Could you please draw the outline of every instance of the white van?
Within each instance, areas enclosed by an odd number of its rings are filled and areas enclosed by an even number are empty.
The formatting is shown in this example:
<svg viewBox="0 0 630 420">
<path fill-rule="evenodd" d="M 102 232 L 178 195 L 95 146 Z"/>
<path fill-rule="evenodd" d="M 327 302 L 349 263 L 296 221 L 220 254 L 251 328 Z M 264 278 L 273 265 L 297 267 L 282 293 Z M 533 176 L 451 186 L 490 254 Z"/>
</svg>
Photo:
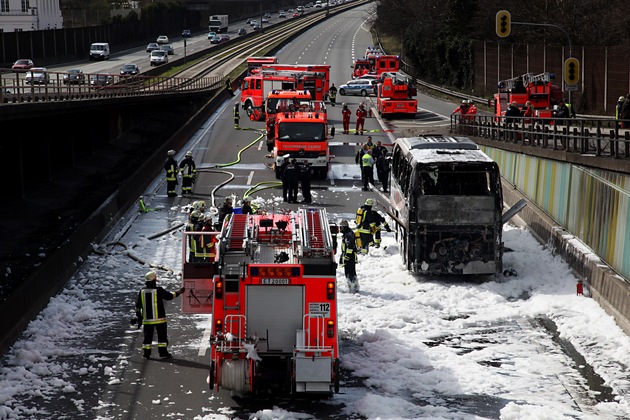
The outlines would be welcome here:
<svg viewBox="0 0 630 420">
<path fill-rule="evenodd" d="M 95 60 L 108 60 L 110 55 L 110 47 L 108 43 L 92 43 L 90 47 L 90 51 L 89 56 L 90 61 Z"/>
<path fill-rule="evenodd" d="M 317 0 L 315 3 L 315 7 L 317 8 L 321 8 L 322 6 L 322 2 L 321 0 Z"/>
</svg>

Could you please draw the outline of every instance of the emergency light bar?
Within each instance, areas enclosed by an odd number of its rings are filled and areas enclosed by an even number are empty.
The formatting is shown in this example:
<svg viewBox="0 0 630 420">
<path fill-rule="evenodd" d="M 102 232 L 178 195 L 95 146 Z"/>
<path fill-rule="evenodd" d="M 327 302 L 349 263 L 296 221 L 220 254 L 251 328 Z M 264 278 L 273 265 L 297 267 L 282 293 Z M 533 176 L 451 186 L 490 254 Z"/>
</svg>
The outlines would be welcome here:
<svg viewBox="0 0 630 420">
<path fill-rule="evenodd" d="M 267 266 L 254 265 L 250 265 L 249 269 L 251 277 L 279 278 L 298 277 L 302 276 L 300 266 L 296 266 L 280 265 L 275 264 Z"/>
</svg>

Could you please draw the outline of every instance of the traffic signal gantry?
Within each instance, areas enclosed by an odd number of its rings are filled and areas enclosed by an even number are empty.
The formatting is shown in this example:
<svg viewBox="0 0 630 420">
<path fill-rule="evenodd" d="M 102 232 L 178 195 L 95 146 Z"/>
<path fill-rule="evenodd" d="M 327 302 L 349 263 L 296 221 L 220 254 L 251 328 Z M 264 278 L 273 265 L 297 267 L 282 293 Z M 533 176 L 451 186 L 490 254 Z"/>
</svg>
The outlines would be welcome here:
<svg viewBox="0 0 630 420">
<path fill-rule="evenodd" d="M 579 80 L 580 75 L 579 64 L 579 59 L 571 57 L 566 59 L 564 63 L 564 79 L 566 84 L 573 85 L 577 84 Z"/>
<path fill-rule="evenodd" d="M 496 15 L 496 34 L 500 37 L 506 37 L 510 35 L 511 29 L 511 16 L 509 11 L 505 10 L 500 10 Z"/>
</svg>

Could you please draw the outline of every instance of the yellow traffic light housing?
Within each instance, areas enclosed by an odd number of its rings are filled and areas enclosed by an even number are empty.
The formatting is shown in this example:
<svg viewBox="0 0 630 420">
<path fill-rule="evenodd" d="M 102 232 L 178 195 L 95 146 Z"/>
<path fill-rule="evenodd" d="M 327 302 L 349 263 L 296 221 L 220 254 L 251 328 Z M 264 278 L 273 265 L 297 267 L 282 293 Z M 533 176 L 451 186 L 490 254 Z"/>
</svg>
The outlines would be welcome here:
<svg viewBox="0 0 630 420">
<path fill-rule="evenodd" d="M 566 83 L 570 85 L 574 85 L 578 83 L 580 75 L 579 62 L 578 58 L 569 58 L 565 60 L 564 67 L 564 78 Z"/>
<path fill-rule="evenodd" d="M 496 32 L 499 37 L 506 37 L 510 35 L 511 29 L 511 16 L 508 10 L 500 10 L 496 15 Z"/>
</svg>

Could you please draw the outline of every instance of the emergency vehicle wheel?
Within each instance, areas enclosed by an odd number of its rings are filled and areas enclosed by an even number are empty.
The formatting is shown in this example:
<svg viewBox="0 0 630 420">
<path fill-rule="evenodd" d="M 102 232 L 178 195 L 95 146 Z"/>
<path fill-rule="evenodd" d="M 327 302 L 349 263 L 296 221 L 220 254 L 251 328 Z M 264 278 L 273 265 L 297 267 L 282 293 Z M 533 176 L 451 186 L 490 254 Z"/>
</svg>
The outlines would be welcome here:
<svg viewBox="0 0 630 420">
<path fill-rule="evenodd" d="M 215 363 L 213 360 L 210 364 L 209 373 L 209 383 L 208 381 L 209 389 L 212 390 L 213 390 L 215 386 Z"/>
<path fill-rule="evenodd" d="M 362 90 L 361 91 L 361 96 L 363 97 L 367 97 L 368 95 L 367 91 L 364 89 Z"/>
</svg>

